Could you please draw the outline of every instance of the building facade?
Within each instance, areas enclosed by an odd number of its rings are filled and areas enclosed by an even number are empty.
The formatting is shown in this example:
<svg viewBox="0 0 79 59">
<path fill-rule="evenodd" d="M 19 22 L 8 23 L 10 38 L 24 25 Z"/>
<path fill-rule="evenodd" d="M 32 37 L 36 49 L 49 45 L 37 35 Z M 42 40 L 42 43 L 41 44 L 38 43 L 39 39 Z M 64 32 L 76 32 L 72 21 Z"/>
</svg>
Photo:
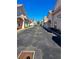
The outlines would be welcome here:
<svg viewBox="0 0 79 59">
<path fill-rule="evenodd" d="M 24 7 L 23 4 L 17 4 L 17 29 L 23 29 L 28 27 L 29 25 L 29 21 L 25 13 Z"/>
<path fill-rule="evenodd" d="M 57 2 L 54 10 L 50 10 L 48 14 L 48 19 L 50 22 L 50 26 L 48 27 L 54 28 L 60 30 L 61 30 L 61 0 L 57 0 Z"/>
</svg>

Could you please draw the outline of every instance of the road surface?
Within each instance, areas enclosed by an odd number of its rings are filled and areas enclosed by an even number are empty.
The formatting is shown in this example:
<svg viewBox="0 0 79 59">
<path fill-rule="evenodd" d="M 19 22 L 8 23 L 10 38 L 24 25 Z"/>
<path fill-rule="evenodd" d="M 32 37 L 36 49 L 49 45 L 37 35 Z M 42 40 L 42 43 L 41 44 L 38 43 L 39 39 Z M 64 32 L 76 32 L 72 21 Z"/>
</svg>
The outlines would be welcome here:
<svg viewBox="0 0 79 59">
<path fill-rule="evenodd" d="M 31 28 L 27 30 L 27 29 L 22 31 L 18 33 L 17 34 L 17 51 L 18 55 L 19 55 L 21 51 L 26 50 L 36 51 L 35 52 L 35 57 L 33 58 L 38 59 L 61 59 L 61 49 L 52 39 L 52 35 L 54 34 L 51 34 L 46 31 L 41 27 L 40 26 L 36 26 L 32 28 Z"/>
</svg>

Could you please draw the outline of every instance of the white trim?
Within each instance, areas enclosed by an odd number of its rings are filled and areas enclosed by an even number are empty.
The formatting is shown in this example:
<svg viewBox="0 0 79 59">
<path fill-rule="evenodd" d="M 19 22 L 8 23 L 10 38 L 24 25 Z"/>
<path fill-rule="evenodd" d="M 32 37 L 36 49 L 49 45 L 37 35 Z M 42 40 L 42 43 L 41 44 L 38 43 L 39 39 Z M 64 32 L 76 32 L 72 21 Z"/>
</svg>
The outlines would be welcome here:
<svg viewBox="0 0 79 59">
<path fill-rule="evenodd" d="M 18 57 L 19 58 L 22 52 L 32 52 L 33 54 L 33 59 L 34 59 L 35 53 L 35 51 L 21 51 Z"/>
</svg>

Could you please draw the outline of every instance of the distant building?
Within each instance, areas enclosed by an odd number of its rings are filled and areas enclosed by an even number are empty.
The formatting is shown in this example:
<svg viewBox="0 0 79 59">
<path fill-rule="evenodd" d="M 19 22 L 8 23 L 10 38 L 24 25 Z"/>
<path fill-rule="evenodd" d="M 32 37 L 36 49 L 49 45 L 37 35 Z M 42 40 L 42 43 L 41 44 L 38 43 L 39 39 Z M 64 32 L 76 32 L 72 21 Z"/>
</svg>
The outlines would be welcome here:
<svg viewBox="0 0 79 59">
<path fill-rule="evenodd" d="M 47 23 L 48 21 L 48 17 L 46 16 L 44 16 L 44 23 Z"/>
<path fill-rule="evenodd" d="M 48 18 L 46 15 L 44 18 L 44 25 L 45 27 L 49 27 Z"/>
<path fill-rule="evenodd" d="M 33 27 L 37 25 L 37 22 L 36 21 L 30 20 L 30 26 Z"/>
</svg>

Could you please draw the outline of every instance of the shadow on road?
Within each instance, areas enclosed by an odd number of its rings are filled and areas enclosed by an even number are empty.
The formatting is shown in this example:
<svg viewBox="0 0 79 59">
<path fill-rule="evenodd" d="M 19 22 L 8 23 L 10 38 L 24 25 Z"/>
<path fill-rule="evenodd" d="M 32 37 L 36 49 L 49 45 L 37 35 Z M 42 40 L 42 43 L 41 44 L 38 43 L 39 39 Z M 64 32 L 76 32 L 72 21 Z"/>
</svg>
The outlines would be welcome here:
<svg viewBox="0 0 79 59">
<path fill-rule="evenodd" d="M 48 32 L 55 34 L 57 36 L 52 36 L 52 40 L 54 40 L 61 48 L 61 31 L 57 29 L 53 28 L 45 27 L 43 26 L 44 29 Z"/>
<path fill-rule="evenodd" d="M 59 36 L 52 36 L 52 40 L 54 40 L 61 48 L 61 37 Z"/>
</svg>

